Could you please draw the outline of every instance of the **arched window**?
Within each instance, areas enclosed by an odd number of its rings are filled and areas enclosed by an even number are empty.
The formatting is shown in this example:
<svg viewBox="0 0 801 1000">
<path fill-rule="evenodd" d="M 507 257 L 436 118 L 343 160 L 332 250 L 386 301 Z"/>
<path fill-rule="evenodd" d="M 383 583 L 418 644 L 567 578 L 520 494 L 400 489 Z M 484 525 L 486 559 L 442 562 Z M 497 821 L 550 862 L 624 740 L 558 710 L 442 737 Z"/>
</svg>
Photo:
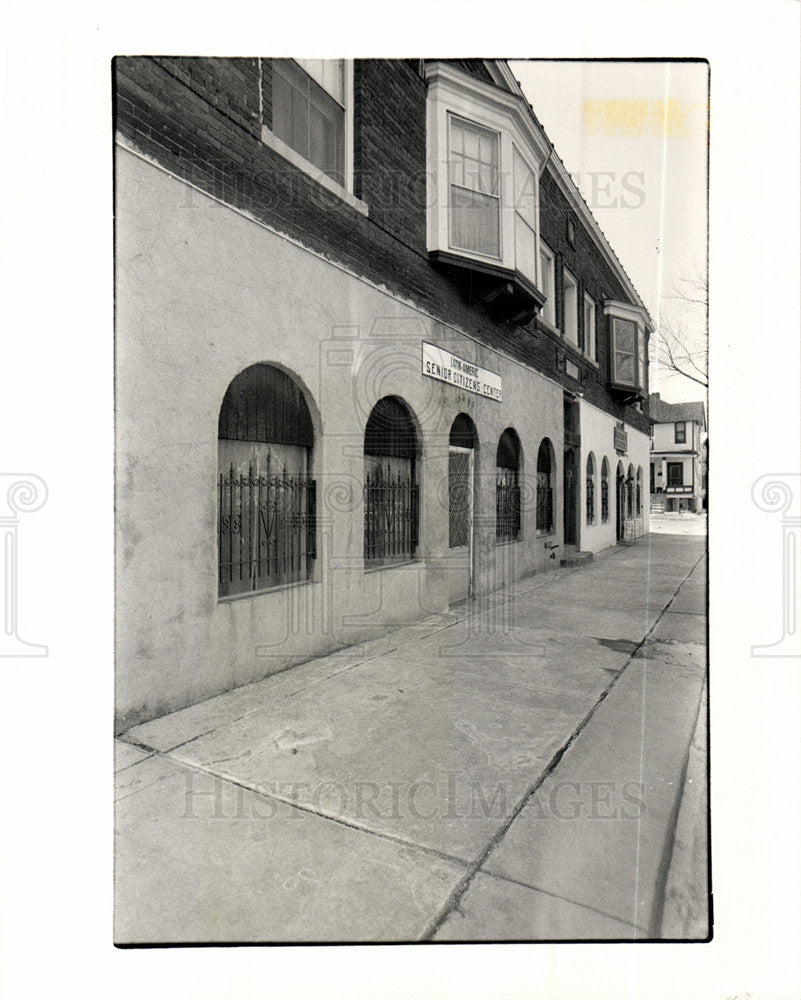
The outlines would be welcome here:
<svg viewBox="0 0 801 1000">
<path fill-rule="evenodd" d="M 636 510 L 637 516 L 642 516 L 643 511 L 642 504 L 642 486 L 643 472 L 642 467 L 638 467 L 636 483 Z"/>
<path fill-rule="evenodd" d="M 590 453 L 587 460 L 586 475 L 586 514 L 587 524 L 592 524 L 595 520 L 595 468 L 594 455 Z"/>
<path fill-rule="evenodd" d="M 414 558 L 418 542 L 418 490 L 417 479 L 418 445 L 416 430 L 408 407 L 399 397 L 387 396 L 376 403 L 367 422 L 364 440 L 364 557 L 366 565 L 377 566 Z"/>
<path fill-rule="evenodd" d="M 218 425 L 218 540 L 219 596 L 225 596 L 261 590 L 310 578 L 315 556 L 315 484 L 309 474 L 314 435 L 310 413 L 303 392 L 288 374 L 267 364 L 256 364 L 244 370 L 230 383 L 220 409 Z"/>
<path fill-rule="evenodd" d="M 553 457 L 553 448 L 549 439 L 545 438 L 540 444 L 537 461 L 537 506 L 536 525 L 538 531 L 547 533 L 554 531 L 553 500 L 553 482 L 555 474 L 555 463 Z"/>
<path fill-rule="evenodd" d="M 521 449 L 518 434 L 513 428 L 507 428 L 500 437 L 496 454 L 496 541 L 514 541 L 519 537 L 521 528 L 520 479 Z"/>
<path fill-rule="evenodd" d="M 626 508 L 627 516 L 631 519 L 634 515 L 634 477 L 633 466 L 629 465 L 626 483 Z"/>
<path fill-rule="evenodd" d="M 609 522 L 609 467 L 607 458 L 605 456 L 602 461 L 601 480 L 601 518 L 603 524 Z"/>
</svg>

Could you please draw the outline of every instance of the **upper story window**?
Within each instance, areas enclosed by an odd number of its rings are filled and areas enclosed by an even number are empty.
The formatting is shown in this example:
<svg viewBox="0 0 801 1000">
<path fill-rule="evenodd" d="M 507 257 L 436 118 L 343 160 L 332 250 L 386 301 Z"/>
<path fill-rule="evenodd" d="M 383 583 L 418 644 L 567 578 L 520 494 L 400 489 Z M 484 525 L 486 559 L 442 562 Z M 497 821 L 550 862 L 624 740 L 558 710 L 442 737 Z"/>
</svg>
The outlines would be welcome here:
<svg viewBox="0 0 801 1000">
<path fill-rule="evenodd" d="M 553 326 L 556 327 L 555 292 L 555 256 L 545 243 L 540 241 L 541 289 L 546 297 L 542 312 L 543 318 Z"/>
<path fill-rule="evenodd" d="M 500 250 L 500 200 L 498 171 L 499 155 L 499 134 L 461 119 L 450 116 L 449 200 L 450 248 L 499 258 Z"/>
<path fill-rule="evenodd" d="M 262 94 L 265 106 L 261 140 L 297 167 L 309 174 L 323 186 L 366 214 L 367 206 L 352 195 L 353 161 L 353 69 L 351 60 L 335 59 L 274 59 L 262 61 Z"/>
<path fill-rule="evenodd" d="M 674 439 L 676 444 L 686 444 L 686 422 L 676 422 L 674 428 Z"/>
<path fill-rule="evenodd" d="M 430 61 L 424 65 L 428 87 L 427 110 L 428 179 L 427 248 L 435 260 L 479 276 L 484 294 L 491 292 L 491 281 L 498 281 L 502 296 L 511 295 L 510 313 L 539 308 L 544 297 L 539 269 L 539 175 L 551 147 L 538 129 L 522 96 L 469 76 L 445 61 Z M 498 305 L 499 295 L 490 300 Z"/>
<path fill-rule="evenodd" d="M 594 361 L 597 361 L 597 351 L 595 319 L 595 313 L 596 307 L 595 302 L 590 295 L 585 293 L 584 298 L 584 350 L 587 357 Z"/>
<path fill-rule="evenodd" d="M 610 318 L 609 328 L 610 342 L 610 382 L 613 388 L 628 394 L 631 398 L 642 397 L 647 387 L 646 326 L 644 310 L 626 303 L 607 302 L 605 306 L 606 315 Z"/>
<path fill-rule="evenodd" d="M 577 281 L 568 269 L 564 268 L 563 276 L 564 292 L 564 325 L 563 332 L 566 340 L 578 347 L 578 307 L 577 303 L 578 293 Z"/>
<path fill-rule="evenodd" d="M 345 145 L 345 87 L 344 60 L 307 60 L 277 59 L 273 61 L 272 96 L 272 130 L 275 135 L 330 178 L 345 187 L 344 163 Z"/>
</svg>

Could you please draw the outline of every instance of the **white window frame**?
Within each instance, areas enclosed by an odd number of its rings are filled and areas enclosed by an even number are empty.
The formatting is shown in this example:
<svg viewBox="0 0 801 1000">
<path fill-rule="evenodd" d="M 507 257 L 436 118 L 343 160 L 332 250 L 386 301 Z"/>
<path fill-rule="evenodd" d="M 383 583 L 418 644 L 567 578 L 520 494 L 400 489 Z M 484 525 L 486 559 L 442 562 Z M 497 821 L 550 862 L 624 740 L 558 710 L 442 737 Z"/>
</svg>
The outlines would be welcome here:
<svg viewBox="0 0 801 1000">
<path fill-rule="evenodd" d="M 542 285 L 541 290 L 547 297 L 542 312 L 542 317 L 552 328 L 556 329 L 555 286 L 555 271 L 556 257 L 544 241 L 540 239 L 540 273 Z"/>
<path fill-rule="evenodd" d="M 448 249 L 460 253 L 495 261 L 500 261 L 503 247 L 503 226 L 501 172 L 501 134 L 498 130 L 489 128 L 476 122 L 470 120 L 461 115 L 448 114 L 448 201 L 447 208 L 448 230 Z M 486 194 L 486 197 L 495 199 L 497 203 L 498 221 L 498 253 L 485 253 L 481 251 L 469 250 L 459 246 L 454 242 L 453 233 L 453 220 L 450 203 L 452 186 L 459 187 L 464 190 L 473 190 L 461 185 L 455 184 L 452 178 L 452 135 L 453 127 L 456 122 L 466 126 L 481 129 L 495 137 L 498 166 L 498 183 L 497 192 L 493 194 Z"/>
<path fill-rule="evenodd" d="M 518 157 L 530 177 L 532 182 L 532 194 L 534 201 L 534 214 L 533 223 L 520 211 L 517 203 L 513 204 L 514 216 L 515 268 L 532 281 L 543 292 L 541 284 L 539 223 L 539 208 L 540 204 L 538 171 L 531 164 L 524 153 L 513 142 L 512 153 L 513 160 L 512 169 L 514 173 Z M 521 262 L 518 258 L 517 249 L 518 226 L 522 226 L 526 230 L 531 232 L 533 244 L 533 274 L 521 266 Z M 513 174 L 512 192 L 514 196 L 516 186 Z"/>
<path fill-rule="evenodd" d="M 578 280 L 566 266 L 563 269 L 563 324 L 562 333 L 565 340 L 577 349 L 579 345 L 578 326 Z M 572 289 L 572 308 L 568 310 L 568 288 Z"/>
<path fill-rule="evenodd" d="M 609 328 L 609 380 L 612 385 L 645 393 L 647 385 L 648 359 L 648 347 L 646 337 L 648 328 L 645 310 L 630 304 L 610 300 L 604 303 L 604 312 Z M 634 381 L 630 383 L 617 380 L 615 350 L 615 319 L 628 321 L 634 323 Z M 640 357 L 640 345 L 642 345 L 642 357 Z"/>
<path fill-rule="evenodd" d="M 341 185 L 322 171 L 272 132 L 266 125 L 262 124 L 262 142 L 296 167 L 311 177 L 324 188 L 337 196 L 364 215 L 368 214 L 368 204 L 353 195 L 354 142 L 353 59 L 340 60 L 343 64 L 343 91 L 345 104 L 344 166 L 345 186 Z M 329 92 L 316 76 L 308 72 L 301 61 L 295 60 L 299 68 L 327 92 Z M 262 69 L 262 59 L 259 57 L 259 85 L 261 89 Z M 260 92 L 260 108 L 263 112 L 263 98 Z M 339 103 L 339 98 L 334 94 L 329 95 Z"/>
<path fill-rule="evenodd" d="M 597 363 L 596 307 L 596 302 L 586 291 L 584 294 L 584 352 L 588 359 L 594 363 Z"/>
<path fill-rule="evenodd" d="M 532 123 L 529 110 L 522 98 L 467 76 L 445 62 L 426 62 L 425 71 L 428 84 L 427 107 L 427 250 L 447 253 L 450 257 L 490 264 L 516 271 L 515 247 L 514 162 L 514 147 L 534 176 L 537 202 L 535 247 L 539 246 L 539 181 L 550 147 Z M 450 246 L 449 171 L 450 143 L 449 121 L 452 116 L 499 134 L 500 254 L 496 257 Z M 533 282 L 531 275 L 522 272 L 528 280 Z"/>
</svg>

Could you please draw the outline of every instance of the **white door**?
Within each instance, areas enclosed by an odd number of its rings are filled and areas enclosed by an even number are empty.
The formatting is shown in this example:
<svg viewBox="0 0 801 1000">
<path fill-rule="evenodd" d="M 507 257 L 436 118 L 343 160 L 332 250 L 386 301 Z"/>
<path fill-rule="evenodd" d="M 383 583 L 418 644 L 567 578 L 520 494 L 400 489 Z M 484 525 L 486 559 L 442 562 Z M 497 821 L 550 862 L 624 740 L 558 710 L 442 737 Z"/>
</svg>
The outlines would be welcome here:
<svg viewBox="0 0 801 1000">
<path fill-rule="evenodd" d="M 449 516 L 449 544 L 448 555 L 449 601 L 453 603 L 467 598 L 472 592 L 473 568 L 473 526 L 474 454 L 472 449 L 450 445 L 449 449 L 448 482 Z"/>
</svg>

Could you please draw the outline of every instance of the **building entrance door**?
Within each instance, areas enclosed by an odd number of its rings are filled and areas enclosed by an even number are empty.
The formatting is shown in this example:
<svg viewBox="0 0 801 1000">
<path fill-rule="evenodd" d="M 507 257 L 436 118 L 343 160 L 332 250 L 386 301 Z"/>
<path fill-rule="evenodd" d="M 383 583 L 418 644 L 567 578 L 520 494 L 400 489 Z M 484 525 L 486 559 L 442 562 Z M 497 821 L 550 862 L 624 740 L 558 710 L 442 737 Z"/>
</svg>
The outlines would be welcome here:
<svg viewBox="0 0 801 1000">
<path fill-rule="evenodd" d="M 576 522 L 576 456 L 575 451 L 572 447 L 566 449 L 564 455 L 564 509 L 563 513 L 564 521 L 564 542 L 565 546 L 577 544 Z"/>
<path fill-rule="evenodd" d="M 625 504 L 625 481 L 622 469 L 618 468 L 616 479 L 616 538 L 618 541 L 623 540 L 624 536 Z"/>
<path fill-rule="evenodd" d="M 473 449 L 451 445 L 449 451 L 448 501 L 449 505 L 449 557 L 448 561 L 449 599 L 451 603 L 463 600 L 473 593 L 473 528 L 474 454 Z"/>
</svg>

